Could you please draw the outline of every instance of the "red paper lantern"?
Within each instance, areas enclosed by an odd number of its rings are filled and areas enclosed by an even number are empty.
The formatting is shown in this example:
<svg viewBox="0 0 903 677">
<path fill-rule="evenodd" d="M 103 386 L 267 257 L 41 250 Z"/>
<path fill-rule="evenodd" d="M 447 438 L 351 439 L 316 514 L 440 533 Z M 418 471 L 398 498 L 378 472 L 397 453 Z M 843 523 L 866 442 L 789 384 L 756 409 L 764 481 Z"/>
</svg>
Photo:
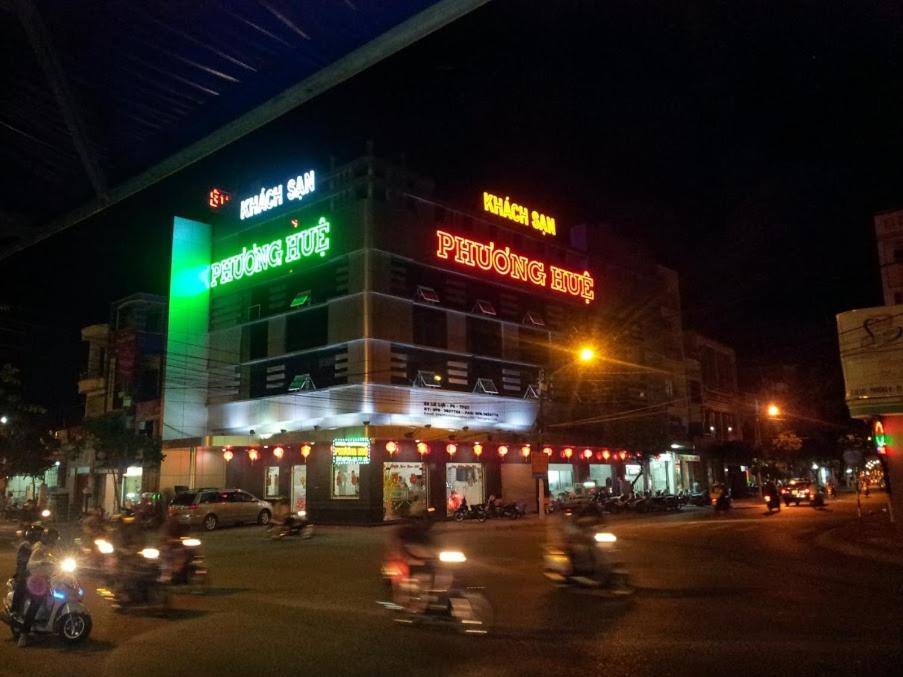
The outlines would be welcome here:
<svg viewBox="0 0 903 677">
<path fill-rule="evenodd" d="M 619 458 L 623 461 L 627 458 L 627 454 L 626 450 L 620 450 L 618 454 Z"/>
<path fill-rule="evenodd" d="M 428 445 L 424 442 L 418 442 L 416 446 L 417 452 L 422 456 L 426 455 L 429 451 Z"/>
<path fill-rule="evenodd" d="M 573 455 L 573 449 L 569 447 L 566 447 L 562 452 L 562 456 L 567 459 L 571 459 Z"/>
<path fill-rule="evenodd" d="M 521 447 L 521 453 L 523 457 L 525 459 L 529 457 L 531 452 L 531 449 L 529 445 L 525 445 Z"/>
<path fill-rule="evenodd" d="M 603 459 L 607 461 L 611 458 L 611 453 L 607 448 L 602 450 L 601 454 Z"/>
<path fill-rule="evenodd" d="M 277 446 L 273 451 L 273 455 L 278 459 L 282 459 L 282 458 L 284 454 L 284 448 L 280 446 Z"/>
<path fill-rule="evenodd" d="M 259 452 L 255 449 L 250 449 L 248 452 L 248 456 L 251 461 L 253 462 L 259 459 Z"/>
<path fill-rule="evenodd" d="M 499 456 L 503 458 L 507 455 L 508 451 L 508 447 L 504 445 L 500 445 L 502 446 L 499 446 L 497 451 L 498 451 Z"/>
<path fill-rule="evenodd" d="M 395 441 L 390 441 L 385 444 L 385 448 L 388 454 L 392 455 L 398 452 L 398 445 Z"/>
<path fill-rule="evenodd" d="M 483 446 L 479 443 L 475 443 L 473 446 L 473 451 L 475 456 L 479 458 L 481 455 L 483 451 Z"/>
<path fill-rule="evenodd" d="M 446 451 L 449 455 L 450 456 L 454 456 L 457 450 L 457 446 L 453 443 L 450 443 L 446 445 Z"/>
<path fill-rule="evenodd" d="M 548 456 L 551 456 L 553 453 L 553 448 L 547 446 L 543 448 L 543 453 Z"/>
<path fill-rule="evenodd" d="M 583 457 L 587 460 L 588 460 L 592 457 L 593 453 L 591 449 L 587 448 L 583 450 Z"/>
<path fill-rule="evenodd" d="M 227 449 L 223 452 L 223 457 L 226 462 L 228 462 L 232 460 L 234 456 L 233 452 L 231 450 Z"/>
<path fill-rule="evenodd" d="M 306 444 L 301 447 L 301 455 L 306 459 L 307 459 L 311 452 L 311 446 L 307 444 Z"/>
</svg>

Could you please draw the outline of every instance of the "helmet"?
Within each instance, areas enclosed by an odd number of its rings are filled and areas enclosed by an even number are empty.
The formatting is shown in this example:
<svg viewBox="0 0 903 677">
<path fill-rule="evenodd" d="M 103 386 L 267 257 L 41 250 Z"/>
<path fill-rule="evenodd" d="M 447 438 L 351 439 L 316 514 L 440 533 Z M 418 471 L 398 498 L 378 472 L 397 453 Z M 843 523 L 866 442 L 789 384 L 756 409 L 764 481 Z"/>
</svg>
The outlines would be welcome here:
<svg viewBox="0 0 903 677">
<path fill-rule="evenodd" d="M 60 538 L 60 535 L 57 529 L 51 527 L 44 530 L 40 537 L 41 542 L 47 545 L 51 546 L 58 542 Z"/>
<path fill-rule="evenodd" d="M 23 539 L 33 544 L 36 543 L 41 539 L 45 529 L 39 524 L 32 524 L 25 529 L 23 535 Z"/>
</svg>

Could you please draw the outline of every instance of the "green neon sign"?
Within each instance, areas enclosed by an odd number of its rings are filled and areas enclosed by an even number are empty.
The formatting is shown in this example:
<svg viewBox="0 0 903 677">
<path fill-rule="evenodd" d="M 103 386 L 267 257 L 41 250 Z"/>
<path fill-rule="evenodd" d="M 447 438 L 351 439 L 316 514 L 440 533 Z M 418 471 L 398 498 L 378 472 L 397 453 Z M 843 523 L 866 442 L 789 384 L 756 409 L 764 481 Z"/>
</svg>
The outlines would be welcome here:
<svg viewBox="0 0 903 677">
<path fill-rule="evenodd" d="M 208 285 L 211 289 L 261 272 L 316 255 L 324 257 L 330 248 L 330 223 L 322 216 L 317 225 L 288 235 L 259 246 L 255 241 L 250 247 L 244 246 L 240 252 L 216 262 L 211 263 L 208 274 Z"/>
</svg>

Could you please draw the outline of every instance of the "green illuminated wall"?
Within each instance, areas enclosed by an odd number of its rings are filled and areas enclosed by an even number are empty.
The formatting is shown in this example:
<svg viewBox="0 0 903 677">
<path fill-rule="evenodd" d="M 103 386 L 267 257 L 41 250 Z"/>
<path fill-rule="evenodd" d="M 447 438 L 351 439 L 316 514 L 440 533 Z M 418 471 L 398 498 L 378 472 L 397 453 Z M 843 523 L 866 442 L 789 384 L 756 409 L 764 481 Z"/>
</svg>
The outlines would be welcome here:
<svg viewBox="0 0 903 677">
<path fill-rule="evenodd" d="M 163 424 L 163 440 L 169 440 L 199 437 L 206 434 L 207 422 L 206 396 L 207 390 L 207 337 L 209 317 L 209 291 L 207 278 L 211 259 L 211 228 L 209 224 L 176 217 L 173 224 L 173 234 L 166 363 L 164 383 Z"/>
</svg>

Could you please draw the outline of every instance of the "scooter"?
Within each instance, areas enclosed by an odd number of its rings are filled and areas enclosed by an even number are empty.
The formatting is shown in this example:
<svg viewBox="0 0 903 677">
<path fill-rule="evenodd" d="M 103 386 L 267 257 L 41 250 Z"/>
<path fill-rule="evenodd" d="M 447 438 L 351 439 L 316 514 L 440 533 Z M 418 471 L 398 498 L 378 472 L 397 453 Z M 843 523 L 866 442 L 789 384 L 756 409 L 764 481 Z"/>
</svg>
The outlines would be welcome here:
<svg viewBox="0 0 903 677">
<path fill-rule="evenodd" d="M 781 500 L 780 495 L 775 493 L 776 494 L 769 494 L 764 496 L 764 500 L 769 513 L 775 510 L 780 511 L 781 509 Z"/>
<path fill-rule="evenodd" d="M 725 511 L 729 510 L 732 506 L 732 502 L 731 498 L 729 494 L 724 492 L 720 494 L 719 493 L 718 497 L 712 500 L 712 503 L 715 511 Z"/>
<path fill-rule="evenodd" d="M 402 624 L 433 624 L 450 625 L 467 634 L 487 634 L 492 623 L 492 608 L 488 600 L 477 589 L 463 586 L 460 579 L 460 568 L 468 560 L 462 551 L 442 550 L 434 560 L 405 561 L 397 560 L 385 562 L 382 568 L 382 576 L 392 600 L 378 603 L 395 614 L 395 621 Z"/>
<path fill-rule="evenodd" d="M 201 547 L 202 543 L 200 539 L 183 536 L 164 545 L 163 559 L 167 564 L 165 581 L 173 586 L 182 586 L 202 593 L 209 580 L 209 571 Z"/>
<path fill-rule="evenodd" d="M 477 520 L 482 523 L 486 521 L 488 516 L 484 507 L 482 504 L 476 504 L 474 505 L 463 505 L 458 507 L 452 514 L 454 519 L 459 522 L 467 520 Z"/>
<path fill-rule="evenodd" d="M 305 540 L 311 538 L 314 534 L 314 524 L 307 519 L 307 514 L 306 510 L 300 510 L 295 513 L 286 517 L 281 524 L 269 523 L 266 528 L 267 535 L 273 540 L 281 540 L 290 536 L 299 536 Z"/>
<path fill-rule="evenodd" d="M 66 644 L 76 644 L 87 640 L 91 632 L 92 626 L 91 616 L 84 604 L 84 591 L 75 575 L 77 564 L 73 558 L 67 557 L 60 561 L 54 574 L 50 579 L 49 591 L 35 617 L 29 633 L 39 635 L 56 635 Z M 7 593 L 3 601 L 2 620 L 10 626 L 14 640 L 18 639 L 22 631 L 20 622 L 12 617 L 12 603 L 15 585 L 15 577 L 7 580 Z M 30 599 L 25 602 L 23 614 L 31 603 Z"/>
<path fill-rule="evenodd" d="M 601 588 L 618 595 L 630 594 L 633 590 L 629 584 L 629 575 L 620 558 L 616 546 L 617 538 L 612 532 L 595 532 L 592 542 L 568 548 L 558 545 L 545 546 L 543 558 L 543 574 L 549 580 L 560 587 L 573 586 L 588 588 Z"/>
</svg>

